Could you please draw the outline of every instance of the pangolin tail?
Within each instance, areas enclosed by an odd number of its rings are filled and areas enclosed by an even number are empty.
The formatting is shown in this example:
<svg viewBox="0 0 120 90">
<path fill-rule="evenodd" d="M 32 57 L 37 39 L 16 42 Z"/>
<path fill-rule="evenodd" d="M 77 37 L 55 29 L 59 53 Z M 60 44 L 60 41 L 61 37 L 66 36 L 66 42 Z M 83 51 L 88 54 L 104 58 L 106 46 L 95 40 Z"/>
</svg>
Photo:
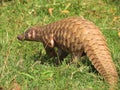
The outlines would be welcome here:
<svg viewBox="0 0 120 90">
<path fill-rule="evenodd" d="M 99 30 L 100 29 L 91 29 L 93 30 L 88 30 L 84 33 L 83 38 L 83 42 L 84 42 L 83 44 L 84 50 L 90 60 L 95 68 L 96 68 L 99 73 L 104 77 L 105 81 L 106 81 L 110 84 L 110 88 L 116 85 L 118 81 L 118 76 L 114 63 L 113 63 L 111 55 L 105 40 L 103 35 L 102 34 Z M 94 31 L 94 30 L 98 30 L 99 31 Z"/>
</svg>

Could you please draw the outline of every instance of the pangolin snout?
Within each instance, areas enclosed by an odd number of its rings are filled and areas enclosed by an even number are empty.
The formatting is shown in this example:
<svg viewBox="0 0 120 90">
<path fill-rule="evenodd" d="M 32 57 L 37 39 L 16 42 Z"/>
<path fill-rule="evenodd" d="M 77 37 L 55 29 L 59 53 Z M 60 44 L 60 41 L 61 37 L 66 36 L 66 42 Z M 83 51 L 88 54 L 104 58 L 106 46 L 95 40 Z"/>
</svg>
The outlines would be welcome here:
<svg viewBox="0 0 120 90">
<path fill-rule="evenodd" d="M 18 40 L 23 41 L 24 39 L 24 35 L 22 34 L 23 35 L 18 35 L 17 38 Z"/>
</svg>

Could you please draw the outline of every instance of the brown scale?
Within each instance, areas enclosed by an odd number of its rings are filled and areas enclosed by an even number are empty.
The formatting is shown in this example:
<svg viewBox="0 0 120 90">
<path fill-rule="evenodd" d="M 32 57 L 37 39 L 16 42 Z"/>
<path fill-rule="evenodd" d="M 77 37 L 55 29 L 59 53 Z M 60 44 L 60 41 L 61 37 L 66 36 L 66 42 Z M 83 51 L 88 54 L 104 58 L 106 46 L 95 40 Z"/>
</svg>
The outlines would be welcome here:
<svg viewBox="0 0 120 90">
<path fill-rule="evenodd" d="M 83 18 L 79 17 L 71 17 L 46 25 L 41 27 L 37 26 L 34 26 L 30 28 L 24 33 L 18 36 L 18 39 L 22 41 L 24 40 L 31 41 L 38 41 L 43 43 L 47 54 L 51 56 L 52 57 L 56 57 L 57 55 L 54 49 L 54 47 L 57 47 L 58 49 L 58 55 L 61 60 L 65 58 L 68 54 L 71 54 L 73 58 L 73 61 L 82 56 L 84 51 L 94 66 L 98 71 L 105 79 L 111 85 L 110 89 L 112 90 L 115 85 L 117 84 L 118 80 L 118 75 L 110 53 L 108 48 L 104 37 L 99 29 L 91 22 Z"/>
</svg>

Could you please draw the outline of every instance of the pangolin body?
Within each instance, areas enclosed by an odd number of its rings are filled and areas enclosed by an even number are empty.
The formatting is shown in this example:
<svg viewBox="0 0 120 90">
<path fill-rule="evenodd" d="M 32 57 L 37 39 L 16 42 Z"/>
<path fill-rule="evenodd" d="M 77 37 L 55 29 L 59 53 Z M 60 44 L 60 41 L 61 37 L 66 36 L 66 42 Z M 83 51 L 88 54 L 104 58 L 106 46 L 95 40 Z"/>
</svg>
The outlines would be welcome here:
<svg viewBox="0 0 120 90">
<path fill-rule="evenodd" d="M 113 85 L 117 83 L 118 79 L 118 75 L 109 50 L 107 46 L 107 44 L 104 37 L 98 27 L 97 27 L 91 22 L 83 18 L 79 17 L 71 17 L 43 26 L 34 26 L 30 28 L 24 33 L 18 36 L 18 39 L 21 40 L 36 41 L 41 42 L 44 44 L 47 54 L 52 55 L 50 56 L 55 55 L 54 47 L 57 47 L 58 49 L 59 56 L 62 60 L 64 58 L 69 54 L 71 54 L 73 56 L 73 60 L 79 57 L 84 53 L 86 53 L 86 54 L 94 66 L 97 70 L 105 79 L 109 84 Z"/>
</svg>

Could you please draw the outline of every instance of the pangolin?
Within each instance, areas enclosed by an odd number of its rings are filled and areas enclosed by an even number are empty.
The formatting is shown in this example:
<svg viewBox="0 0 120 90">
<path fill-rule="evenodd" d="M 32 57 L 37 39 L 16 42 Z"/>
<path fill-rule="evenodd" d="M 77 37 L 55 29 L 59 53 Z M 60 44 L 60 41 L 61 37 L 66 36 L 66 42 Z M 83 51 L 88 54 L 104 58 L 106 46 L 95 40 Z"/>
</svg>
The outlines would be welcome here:
<svg viewBox="0 0 120 90">
<path fill-rule="evenodd" d="M 96 69 L 104 78 L 110 85 L 111 86 L 117 84 L 118 80 L 118 75 L 109 50 L 105 39 L 103 35 L 97 26 L 93 23 L 81 17 L 69 17 L 71 18 L 66 18 L 47 25 L 41 26 L 33 26 L 29 28 L 26 32 L 18 36 L 17 38 L 22 41 L 26 40 L 29 41 L 33 41 L 42 42 L 45 48 L 47 54 L 48 54 L 51 56 L 56 56 L 56 53 L 54 49 L 56 46 L 58 49 L 58 55 L 61 60 L 65 58 L 68 54 L 71 54 L 73 58 L 72 60 L 75 61 L 79 58 L 85 53 Z"/>
</svg>

